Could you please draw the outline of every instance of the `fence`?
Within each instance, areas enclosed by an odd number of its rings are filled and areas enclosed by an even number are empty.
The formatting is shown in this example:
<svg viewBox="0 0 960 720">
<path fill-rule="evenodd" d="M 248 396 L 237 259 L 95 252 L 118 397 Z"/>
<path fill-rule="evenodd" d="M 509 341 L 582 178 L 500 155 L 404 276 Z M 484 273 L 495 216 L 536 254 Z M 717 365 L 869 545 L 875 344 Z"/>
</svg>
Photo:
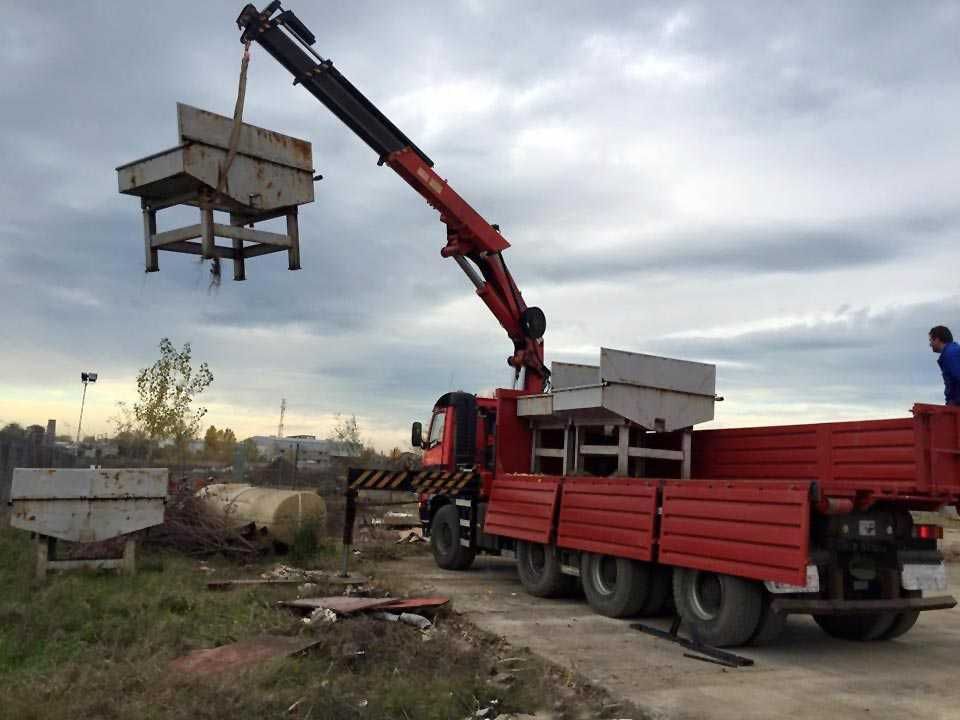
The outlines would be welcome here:
<svg viewBox="0 0 960 720">
<path fill-rule="evenodd" d="M 16 467 L 74 467 L 76 463 L 76 456 L 70 451 L 45 442 L 45 436 L 41 427 L 39 431 L 29 430 L 23 435 L 0 434 L 0 513 L 5 513 L 9 502 L 13 471 Z"/>
</svg>

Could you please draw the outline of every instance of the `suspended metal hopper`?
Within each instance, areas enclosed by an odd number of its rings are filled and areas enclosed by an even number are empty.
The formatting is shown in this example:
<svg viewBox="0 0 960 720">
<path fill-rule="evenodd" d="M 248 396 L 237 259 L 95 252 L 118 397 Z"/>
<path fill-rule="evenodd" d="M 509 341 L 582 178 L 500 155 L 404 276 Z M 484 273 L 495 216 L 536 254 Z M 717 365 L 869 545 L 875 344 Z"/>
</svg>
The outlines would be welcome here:
<svg viewBox="0 0 960 720">
<path fill-rule="evenodd" d="M 601 348 L 600 366 L 553 362 L 552 367 L 552 390 L 548 393 L 518 398 L 518 415 L 536 420 L 551 417 L 569 419 L 578 424 L 602 424 L 626 419 L 647 430 L 667 432 L 690 427 L 713 419 L 716 383 L 716 370 L 714 365 L 604 348 Z"/>
<path fill-rule="evenodd" d="M 269 253 L 287 251 L 289 270 L 300 269 L 299 248 L 298 206 L 314 201 L 312 148 L 309 142 L 244 123 L 240 126 L 233 160 L 228 164 L 233 119 L 179 103 L 177 107 L 180 145 L 117 168 L 119 193 L 140 197 L 143 212 L 146 272 L 157 272 L 159 250 L 201 255 L 206 258 L 231 259 L 234 263 L 234 280 L 245 280 L 244 260 Z M 177 205 L 189 205 L 200 209 L 200 223 L 162 232 L 157 231 L 157 211 Z M 286 219 L 286 234 L 252 229 L 252 224 L 279 217 Z M 214 210 L 230 214 L 229 225 L 214 222 Z M 231 240 L 230 246 L 216 245 L 217 237 Z"/>
</svg>

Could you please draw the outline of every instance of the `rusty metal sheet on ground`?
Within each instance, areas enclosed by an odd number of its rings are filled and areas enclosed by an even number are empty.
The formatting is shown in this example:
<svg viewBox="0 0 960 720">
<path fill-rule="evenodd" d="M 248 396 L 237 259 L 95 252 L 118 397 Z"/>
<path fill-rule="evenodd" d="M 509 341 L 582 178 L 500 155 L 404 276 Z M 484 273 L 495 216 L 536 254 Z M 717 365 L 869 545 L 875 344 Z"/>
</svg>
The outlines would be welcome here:
<svg viewBox="0 0 960 720">
<path fill-rule="evenodd" d="M 425 597 L 423 598 L 413 598 L 396 600 L 376 607 L 377 610 L 399 610 L 430 609 L 440 607 L 447 604 L 450 598 L 444 597 Z"/>
<path fill-rule="evenodd" d="M 209 675 L 240 670 L 273 658 L 292 655 L 306 650 L 320 642 L 320 638 L 306 637 L 293 637 L 262 635 L 252 639 L 214 648 L 194 651 L 171 662 L 171 668 L 184 674 L 201 675 Z"/>
<path fill-rule="evenodd" d="M 303 610 L 314 610 L 320 608 L 328 609 L 340 615 L 345 615 L 375 608 L 396 601 L 396 598 L 373 598 L 338 596 L 318 597 L 277 602 L 279 605 Z"/>
</svg>

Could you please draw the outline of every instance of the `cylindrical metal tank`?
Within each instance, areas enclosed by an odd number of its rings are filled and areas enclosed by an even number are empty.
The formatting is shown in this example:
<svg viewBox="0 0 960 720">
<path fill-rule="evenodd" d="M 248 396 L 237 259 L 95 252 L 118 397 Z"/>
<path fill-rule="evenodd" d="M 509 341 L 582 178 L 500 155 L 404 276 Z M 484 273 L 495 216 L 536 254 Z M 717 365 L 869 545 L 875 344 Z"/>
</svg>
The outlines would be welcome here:
<svg viewBox="0 0 960 720">
<path fill-rule="evenodd" d="M 260 530 L 264 530 L 272 539 L 292 546 L 297 531 L 303 527 L 312 527 L 319 540 L 325 527 L 326 509 L 323 499 L 313 492 L 273 489 L 241 484 L 211 484 L 198 491 L 197 495 L 211 512 L 227 520 L 230 525 L 238 527 L 252 523 Z"/>
</svg>

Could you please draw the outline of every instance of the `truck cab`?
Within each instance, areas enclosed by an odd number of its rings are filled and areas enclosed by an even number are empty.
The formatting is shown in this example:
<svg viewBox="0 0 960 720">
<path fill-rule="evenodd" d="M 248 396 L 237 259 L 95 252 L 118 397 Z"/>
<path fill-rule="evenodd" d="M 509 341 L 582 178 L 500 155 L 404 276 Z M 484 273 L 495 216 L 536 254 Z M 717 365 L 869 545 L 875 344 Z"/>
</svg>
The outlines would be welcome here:
<svg viewBox="0 0 960 720">
<path fill-rule="evenodd" d="M 423 448 L 423 469 L 453 471 L 468 469 L 493 470 L 495 435 L 496 401 L 491 398 L 481 398 L 466 392 L 456 391 L 444 394 L 436 401 L 425 435 L 420 422 L 413 423 L 411 437 L 413 446 Z"/>
</svg>

